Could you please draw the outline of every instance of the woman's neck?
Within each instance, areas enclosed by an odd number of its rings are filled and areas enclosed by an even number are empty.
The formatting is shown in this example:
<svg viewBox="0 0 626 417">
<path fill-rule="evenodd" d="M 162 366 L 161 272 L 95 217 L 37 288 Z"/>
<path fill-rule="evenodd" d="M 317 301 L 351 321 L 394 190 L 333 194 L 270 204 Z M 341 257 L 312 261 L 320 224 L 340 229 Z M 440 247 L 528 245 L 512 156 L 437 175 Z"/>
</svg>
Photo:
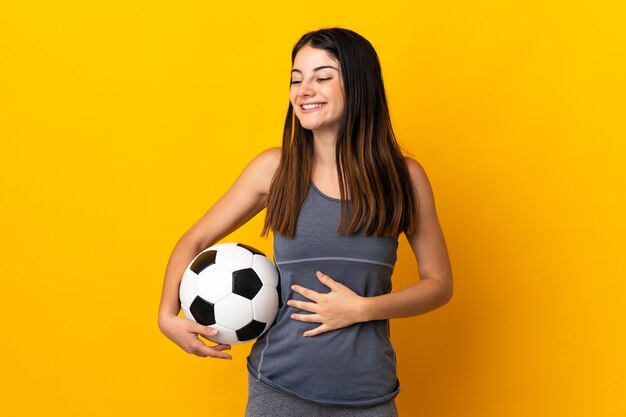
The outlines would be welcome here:
<svg viewBox="0 0 626 417">
<path fill-rule="evenodd" d="M 323 170 L 336 170 L 336 132 L 328 133 L 322 133 L 314 132 L 313 142 L 314 146 L 314 166 Z"/>
<path fill-rule="evenodd" d="M 314 134 L 314 155 L 312 169 L 312 175 L 311 179 L 314 183 L 324 194 L 338 198 L 340 194 L 336 158 L 336 136 L 326 135 L 327 136 Z"/>
</svg>

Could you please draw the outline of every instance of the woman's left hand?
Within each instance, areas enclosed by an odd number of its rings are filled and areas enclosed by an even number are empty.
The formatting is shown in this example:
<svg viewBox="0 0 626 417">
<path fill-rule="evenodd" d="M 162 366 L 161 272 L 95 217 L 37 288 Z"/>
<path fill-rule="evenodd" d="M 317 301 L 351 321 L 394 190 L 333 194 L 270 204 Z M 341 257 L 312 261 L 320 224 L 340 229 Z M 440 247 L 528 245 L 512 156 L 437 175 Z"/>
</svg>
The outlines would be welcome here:
<svg viewBox="0 0 626 417">
<path fill-rule="evenodd" d="M 300 301 L 292 299 L 288 300 L 287 305 L 309 312 L 308 314 L 299 314 L 295 313 L 291 315 L 292 319 L 305 322 L 321 323 L 317 328 L 304 332 L 303 336 L 314 336 L 326 332 L 346 327 L 358 322 L 365 321 L 362 316 L 365 309 L 365 297 L 361 297 L 349 288 L 319 271 L 315 274 L 321 282 L 331 290 L 327 293 L 320 293 L 295 284 L 291 287 L 293 291 L 312 301 L 313 302 Z"/>
</svg>

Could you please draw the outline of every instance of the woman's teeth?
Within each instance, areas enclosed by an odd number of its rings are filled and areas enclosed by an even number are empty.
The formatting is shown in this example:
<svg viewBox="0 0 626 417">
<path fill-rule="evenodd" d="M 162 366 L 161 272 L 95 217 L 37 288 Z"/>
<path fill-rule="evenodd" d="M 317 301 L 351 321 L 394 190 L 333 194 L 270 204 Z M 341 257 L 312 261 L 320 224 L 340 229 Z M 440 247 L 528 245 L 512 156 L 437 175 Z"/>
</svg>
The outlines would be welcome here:
<svg viewBox="0 0 626 417">
<path fill-rule="evenodd" d="M 305 110 L 313 109 L 314 108 L 318 108 L 322 107 L 325 103 L 317 103 L 313 104 L 308 104 L 302 105 L 302 108 Z"/>
</svg>

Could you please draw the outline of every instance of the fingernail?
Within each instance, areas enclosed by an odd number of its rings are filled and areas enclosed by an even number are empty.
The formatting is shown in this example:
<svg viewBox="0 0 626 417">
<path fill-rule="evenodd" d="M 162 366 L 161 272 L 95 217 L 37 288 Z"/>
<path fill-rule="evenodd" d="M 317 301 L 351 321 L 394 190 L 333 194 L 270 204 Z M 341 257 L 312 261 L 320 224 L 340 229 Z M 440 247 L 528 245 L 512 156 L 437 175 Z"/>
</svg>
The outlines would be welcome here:
<svg viewBox="0 0 626 417">
<path fill-rule="evenodd" d="M 211 335 L 215 335 L 217 334 L 217 330 L 211 328 L 211 330 L 209 330 L 209 334 Z"/>
</svg>

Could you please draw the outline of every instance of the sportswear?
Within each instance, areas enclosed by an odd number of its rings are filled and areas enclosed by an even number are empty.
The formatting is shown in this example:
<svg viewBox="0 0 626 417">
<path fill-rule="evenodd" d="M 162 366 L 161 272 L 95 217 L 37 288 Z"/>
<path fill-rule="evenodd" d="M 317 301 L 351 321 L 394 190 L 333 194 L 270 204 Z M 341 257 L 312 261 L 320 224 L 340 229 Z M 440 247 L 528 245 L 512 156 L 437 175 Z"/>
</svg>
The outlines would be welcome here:
<svg viewBox="0 0 626 417">
<path fill-rule="evenodd" d="M 331 291 L 316 278 L 316 271 L 320 271 L 348 287 L 359 295 L 368 297 L 389 293 L 392 287 L 391 278 L 397 255 L 398 237 L 364 235 L 360 234 L 338 235 L 337 230 L 340 219 L 341 201 L 325 195 L 312 184 L 300 210 L 294 237 L 289 238 L 274 232 L 274 259 L 280 274 L 281 305 L 274 325 L 254 343 L 248 359 L 248 369 L 257 380 L 274 389 L 317 403 L 332 405 L 363 406 L 381 404 L 394 398 L 399 390 L 396 368 L 395 353 L 390 341 L 389 320 L 379 320 L 360 323 L 311 337 L 304 337 L 303 332 L 318 327 L 319 323 L 300 322 L 289 317 L 294 313 L 309 313 L 286 305 L 287 300 L 294 299 L 312 302 L 291 290 L 291 285 L 296 284 L 323 293 Z"/>
<path fill-rule="evenodd" d="M 268 387 L 249 374 L 248 381 L 248 398 L 244 417 L 364 417 L 398 417 L 397 409 L 393 399 L 383 403 L 371 406 L 353 407 L 354 406 L 323 405 L 303 400 Z"/>
</svg>

